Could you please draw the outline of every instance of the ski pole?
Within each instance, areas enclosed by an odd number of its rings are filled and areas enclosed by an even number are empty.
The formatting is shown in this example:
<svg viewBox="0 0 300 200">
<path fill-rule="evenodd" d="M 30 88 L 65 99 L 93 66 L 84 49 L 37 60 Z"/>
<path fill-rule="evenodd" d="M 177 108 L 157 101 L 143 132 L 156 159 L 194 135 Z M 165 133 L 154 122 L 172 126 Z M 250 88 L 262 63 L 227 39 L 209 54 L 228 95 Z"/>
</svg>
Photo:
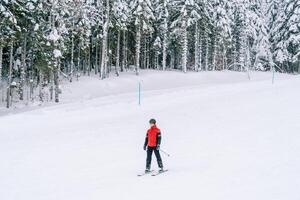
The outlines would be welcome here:
<svg viewBox="0 0 300 200">
<path fill-rule="evenodd" d="M 163 150 L 161 148 L 160 151 L 169 157 L 170 157 L 170 154 L 169 154 Z"/>
</svg>

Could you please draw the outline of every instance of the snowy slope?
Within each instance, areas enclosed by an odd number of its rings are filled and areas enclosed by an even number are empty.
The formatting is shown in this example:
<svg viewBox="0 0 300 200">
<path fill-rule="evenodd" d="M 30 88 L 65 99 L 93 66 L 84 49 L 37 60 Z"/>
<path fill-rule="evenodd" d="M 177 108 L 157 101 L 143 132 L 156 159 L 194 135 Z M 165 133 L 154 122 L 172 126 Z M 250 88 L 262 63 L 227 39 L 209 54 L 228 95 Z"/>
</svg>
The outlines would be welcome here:
<svg viewBox="0 0 300 200">
<path fill-rule="evenodd" d="M 122 199 L 139 200 L 158 199 L 253 200 L 300 200 L 300 174 L 300 111 L 299 107 L 300 93 L 300 76 L 277 75 L 273 86 L 270 73 L 253 73 L 251 82 L 244 73 L 221 72 L 201 73 L 188 73 L 143 71 L 140 77 L 134 78 L 129 74 L 101 81 L 94 79 L 83 78 L 80 82 L 65 85 L 61 104 L 44 107 L 30 111 L 7 115 L 0 117 L 1 132 L 0 137 L 0 200 L 94 200 L 104 199 L 113 200 Z M 170 153 L 171 157 L 163 157 L 164 164 L 170 171 L 158 177 L 137 177 L 136 175 L 144 169 L 145 153 L 142 149 L 147 123 L 152 116 L 158 120 L 158 125 L 162 130 L 162 148 Z M 142 106 L 137 106 L 137 81 L 142 81 Z M 155 160 L 152 168 L 157 169 Z"/>
</svg>

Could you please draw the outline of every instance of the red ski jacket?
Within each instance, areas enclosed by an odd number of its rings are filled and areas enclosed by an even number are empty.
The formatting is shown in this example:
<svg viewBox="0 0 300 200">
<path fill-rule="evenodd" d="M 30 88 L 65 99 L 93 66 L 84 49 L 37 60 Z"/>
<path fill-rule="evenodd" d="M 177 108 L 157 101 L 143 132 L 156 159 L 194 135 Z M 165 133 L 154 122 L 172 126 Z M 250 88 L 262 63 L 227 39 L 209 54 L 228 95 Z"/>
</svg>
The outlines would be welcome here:
<svg viewBox="0 0 300 200">
<path fill-rule="evenodd" d="M 160 129 L 155 126 L 152 126 L 147 132 L 146 138 L 145 141 L 145 146 L 148 145 L 150 147 L 157 147 L 155 146 L 160 145 L 161 141 L 161 134 Z"/>
</svg>

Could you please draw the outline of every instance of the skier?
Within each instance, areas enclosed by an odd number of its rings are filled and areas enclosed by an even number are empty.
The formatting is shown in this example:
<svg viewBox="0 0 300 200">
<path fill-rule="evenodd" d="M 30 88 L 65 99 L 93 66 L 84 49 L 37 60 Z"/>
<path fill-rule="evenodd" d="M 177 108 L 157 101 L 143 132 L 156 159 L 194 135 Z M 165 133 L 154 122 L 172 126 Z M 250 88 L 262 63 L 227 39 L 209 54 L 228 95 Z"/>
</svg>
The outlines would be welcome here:
<svg viewBox="0 0 300 200">
<path fill-rule="evenodd" d="M 161 134 L 160 130 L 156 125 L 156 120 L 154 119 L 150 119 L 149 124 L 150 122 L 150 128 L 147 132 L 144 145 L 144 150 L 147 151 L 146 168 L 145 173 L 149 173 L 150 171 L 152 156 L 153 150 L 156 156 L 159 169 L 159 172 L 163 172 L 163 165 L 159 150 L 160 150 L 161 138 Z M 148 145 L 148 149 L 147 147 Z"/>
</svg>

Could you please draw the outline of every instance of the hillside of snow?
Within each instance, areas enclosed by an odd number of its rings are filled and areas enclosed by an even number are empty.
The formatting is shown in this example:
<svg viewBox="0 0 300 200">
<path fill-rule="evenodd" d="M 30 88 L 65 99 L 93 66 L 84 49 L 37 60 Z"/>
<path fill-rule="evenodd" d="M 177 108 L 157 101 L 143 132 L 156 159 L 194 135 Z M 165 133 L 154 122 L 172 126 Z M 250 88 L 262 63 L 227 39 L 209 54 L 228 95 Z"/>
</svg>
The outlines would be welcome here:
<svg viewBox="0 0 300 200">
<path fill-rule="evenodd" d="M 0 117 L 0 200 L 118 200 L 122 199 L 135 200 L 170 199 L 174 200 L 189 199 L 224 200 L 300 200 L 300 174 L 300 76 L 277 74 L 273 85 L 271 73 L 251 73 L 251 81 L 245 73 L 229 72 L 209 72 L 193 73 L 142 71 L 138 78 L 131 73 L 127 73 L 101 81 L 97 78 L 82 77 L 79 82 L 65 83 L 62 88 L 61 103 L 35 107 L 20 111 L 12 110 L 3 112 Z M 150 176 L 136 177 L 145 167 L 146 154 L 143 150 L 143 143 L 148 124 L 148 119 L 157 118 L 158 126 L 162 131 L 162 149 L 172 155 L 168 157 L 162 154 L 164 165 L 170 171 L 155 177 Z M 140 106 L 139 107 L 137 90 L 139 81 L 142 89 Z M 158 169 L 153 155 L 152 168 Z"/>
</svg>

